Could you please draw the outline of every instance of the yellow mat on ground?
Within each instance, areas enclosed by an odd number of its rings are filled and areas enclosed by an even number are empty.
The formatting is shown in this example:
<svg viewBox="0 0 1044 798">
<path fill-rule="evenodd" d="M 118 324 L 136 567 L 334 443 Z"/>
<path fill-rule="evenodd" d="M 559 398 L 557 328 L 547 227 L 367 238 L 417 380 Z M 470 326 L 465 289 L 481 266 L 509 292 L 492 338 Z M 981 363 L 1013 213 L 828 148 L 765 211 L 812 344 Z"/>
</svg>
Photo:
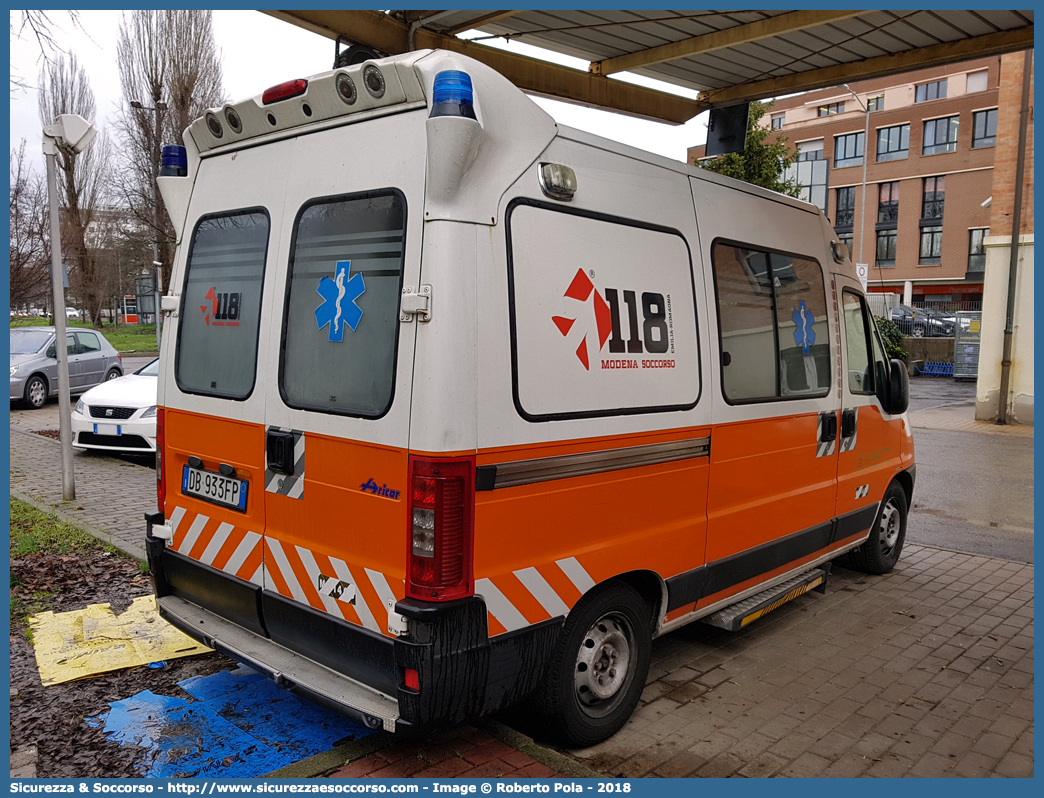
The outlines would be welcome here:
<svg viewBox="0 0 1044 798">
<path fill-rule="evenodd" d="M 107 603 L 91 605 L 81 610 L 60 613 L 46 612 L 29 617 L 38 668 L 43 685 L 58 684 L 103 673 L 159 661 L 205 653 L 212 651 L 160 618 L 153 595 L 135 598 L 125 612 L 115 616 Z"/>
</svg>

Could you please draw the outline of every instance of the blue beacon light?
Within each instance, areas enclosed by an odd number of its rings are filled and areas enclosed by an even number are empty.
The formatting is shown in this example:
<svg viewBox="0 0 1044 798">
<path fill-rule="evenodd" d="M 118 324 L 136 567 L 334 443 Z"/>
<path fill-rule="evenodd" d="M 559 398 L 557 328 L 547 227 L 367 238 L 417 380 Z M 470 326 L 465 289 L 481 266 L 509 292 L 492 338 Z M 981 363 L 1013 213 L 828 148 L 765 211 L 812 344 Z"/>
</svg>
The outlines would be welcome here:
<svg viewBox="0 0 1044 798">
<path fill-rule="evenodd" d="M 447 70 L 439 73 L 435 76 L 433 85 L 432 108 L 429 118 L 444 116 L 455 116 L 476 119 L 473 104 L 474 95 L 471 77 L 465 72 L 457 70 Z"/>
</svg>

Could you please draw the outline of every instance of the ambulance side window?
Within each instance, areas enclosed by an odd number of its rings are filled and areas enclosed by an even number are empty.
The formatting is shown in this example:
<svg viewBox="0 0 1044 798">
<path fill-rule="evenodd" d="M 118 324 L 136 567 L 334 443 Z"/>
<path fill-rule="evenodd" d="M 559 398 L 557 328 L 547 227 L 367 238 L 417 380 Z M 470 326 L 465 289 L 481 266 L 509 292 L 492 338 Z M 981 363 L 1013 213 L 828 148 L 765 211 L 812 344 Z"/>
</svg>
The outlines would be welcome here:
<svg viewBox="0 0 1044 798">
<path fill-rule="evenodd" d="M 822 272 L 818 262 L 799 256 L 762 250 L 726 242 L 714 242 L 712 254 L 719 317 L 723 394 L 729 403 L 754 402 L 796 397 L 818 397 L 828 394 L 831 383 L 831 361 L 826 318 L 827 307 Z"/>
<path fill-rule="evenodd" d="M 199 222 L 194 233 L 187 262 L 176 354 L 175 376 L 179 389 L 185 392 L 243 400 L 251 394 L 255 380 L 261 301 L 270 223 L 267 212 L 260 208 L 205 217 Z"/>
<path fill-rule="evenodd" d="M 847 291 L 843 293 L 843 311 L 845 326 L 847 361 L 847 375 L 850 392 L 854 394 L 874 394 L 874 374 L 870 365 L 872 360 L 871 349 L 871 330 L 862 299 L 855 294 Z"/>
<path fill-rule="evenodd" d="M 366 417 L 380 417 L 390 408 L 393 394 L 405 236 L 406 206 L 399 192 L 383 192 L 317 200 L 304 205 L 298 217 L 292 242 L 283 344 L 280 356 L 280 388 L 284 402 L 291 407 Z"/>
</svg>

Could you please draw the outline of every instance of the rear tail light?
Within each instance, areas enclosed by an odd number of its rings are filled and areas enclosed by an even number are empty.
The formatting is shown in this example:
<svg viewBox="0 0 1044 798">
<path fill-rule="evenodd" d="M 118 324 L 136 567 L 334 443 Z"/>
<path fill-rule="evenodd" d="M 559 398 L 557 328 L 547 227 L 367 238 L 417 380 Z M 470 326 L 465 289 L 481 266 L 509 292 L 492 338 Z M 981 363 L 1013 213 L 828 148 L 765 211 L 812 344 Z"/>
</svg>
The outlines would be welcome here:
<svg viewBox="0 0 1044 798">
<path fill-rule="evenodd" d="M 474 491 L 475 462 L 473 458 L 425 459 L 410 457 L 409 575 L 407 593 L 411 597 L 424 600 L 449 600 L 469 596 L 473 593 L 472 563 L 473 559 Z"/>
<path fill-rule="evenodd" d="M 298 96 L 304 93 L 307 88 L 308 81 L 303 79 L 298 79 L 279 84 L 264 91 L 262 98 L 262 103 L 266 105 Z"/>
<path fill-rule="evenodd" d="M 404 670 L 404 686 L 409 689 L 415 691 L 420 691 L 419 672 L 415 669 L 406 667 Z"/>
<path fill-rule="evenodd" d="M 156 414 L 156 454 L 155 458 L 156 470 L 158 510 L 165 515 L 165 485 L 163 475 L 163 458 L 165 438 L 164 427 L 164 408 L 158 408 Z"/>
</svg>

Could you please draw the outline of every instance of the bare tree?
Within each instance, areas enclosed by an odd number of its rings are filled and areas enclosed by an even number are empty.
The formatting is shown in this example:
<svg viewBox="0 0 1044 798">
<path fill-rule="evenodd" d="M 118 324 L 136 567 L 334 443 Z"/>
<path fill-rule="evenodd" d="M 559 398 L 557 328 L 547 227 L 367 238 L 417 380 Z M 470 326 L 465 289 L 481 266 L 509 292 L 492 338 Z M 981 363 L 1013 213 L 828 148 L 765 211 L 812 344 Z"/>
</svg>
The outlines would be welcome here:
<svg viewBox="0 0 1044 798">
<path fill-rule="evenodd" d="M 126 166 L 118 171 L 118 189 L 135 218 L 146 242 L 157 241 L 164 285 L 169 284 L 174 245 L 174 232 L 160 196 L 154 197 L 154 176 L 158 173 L 161 144 L 183 144 L 183 130 L 206 109 L 223 102 L 222 75 L 219 56 L 213 33 L 211 11 L 180 11 L 134 11 L 125 13 L 120 25 L 117 54 L 124 104 L 116 125 L 122 144 L 119 152 Z"/>
<path fill-rule="evenodd" d="M 97 211 L 104 203 L 109 189 L 109 164 L 110 150 L 107 137 L 103 133 L 98 136 L 90 147 L 78 154 L 67 148 L 60 148 L 56 160 L 59 203 L 63 210 L 61 222 L 63 257 L 69 268 L 70 287 L 88 310 L 96 326 L 100 326 L 100 308 L 104 298 L 101 289 L 103 278 L 95 249 L 88 240 L 89 231 Z M 78 114 L 89 121 L 95 118 L 95 100 L 85 71 L 72 54 L 68 59 L 61 55 L 43 67 L 40 77 L 39 110 L 42 125 L 50 125 L 59 114 Z"/>
<path fill-rule="evenodd" d="M 31 304 L 46 305 L 49 287 L 47 265 L 51 259 L 48 235 L 48 200 L 43 176 L 32 170 L 25 157 L 26 142 L 24 138 L 11 156 L 10 187 L 10 301 L 13 308 L 24 308 Z"/>
<path fill-rule="evenodd" d="M 40 50 L 40 57 L 50 62 L 51 54 L 64 51 L 56 39 L 56 25 L 44 10 L 25 10 L 19 12 L 19 21 L 16 29 L 14 13 L 11 14 L 10 31 L 12 37 L 21 38 L 30 33 L 35 37 Z M 26 80 L 12 67 L 10 82 L 10 87 L 12 94 L 16 89 L 25 91 L 30 88 Z M 68 14 L 73 27 L 83 30 L 78 11 L 69 9 Z"/>
</svg>

